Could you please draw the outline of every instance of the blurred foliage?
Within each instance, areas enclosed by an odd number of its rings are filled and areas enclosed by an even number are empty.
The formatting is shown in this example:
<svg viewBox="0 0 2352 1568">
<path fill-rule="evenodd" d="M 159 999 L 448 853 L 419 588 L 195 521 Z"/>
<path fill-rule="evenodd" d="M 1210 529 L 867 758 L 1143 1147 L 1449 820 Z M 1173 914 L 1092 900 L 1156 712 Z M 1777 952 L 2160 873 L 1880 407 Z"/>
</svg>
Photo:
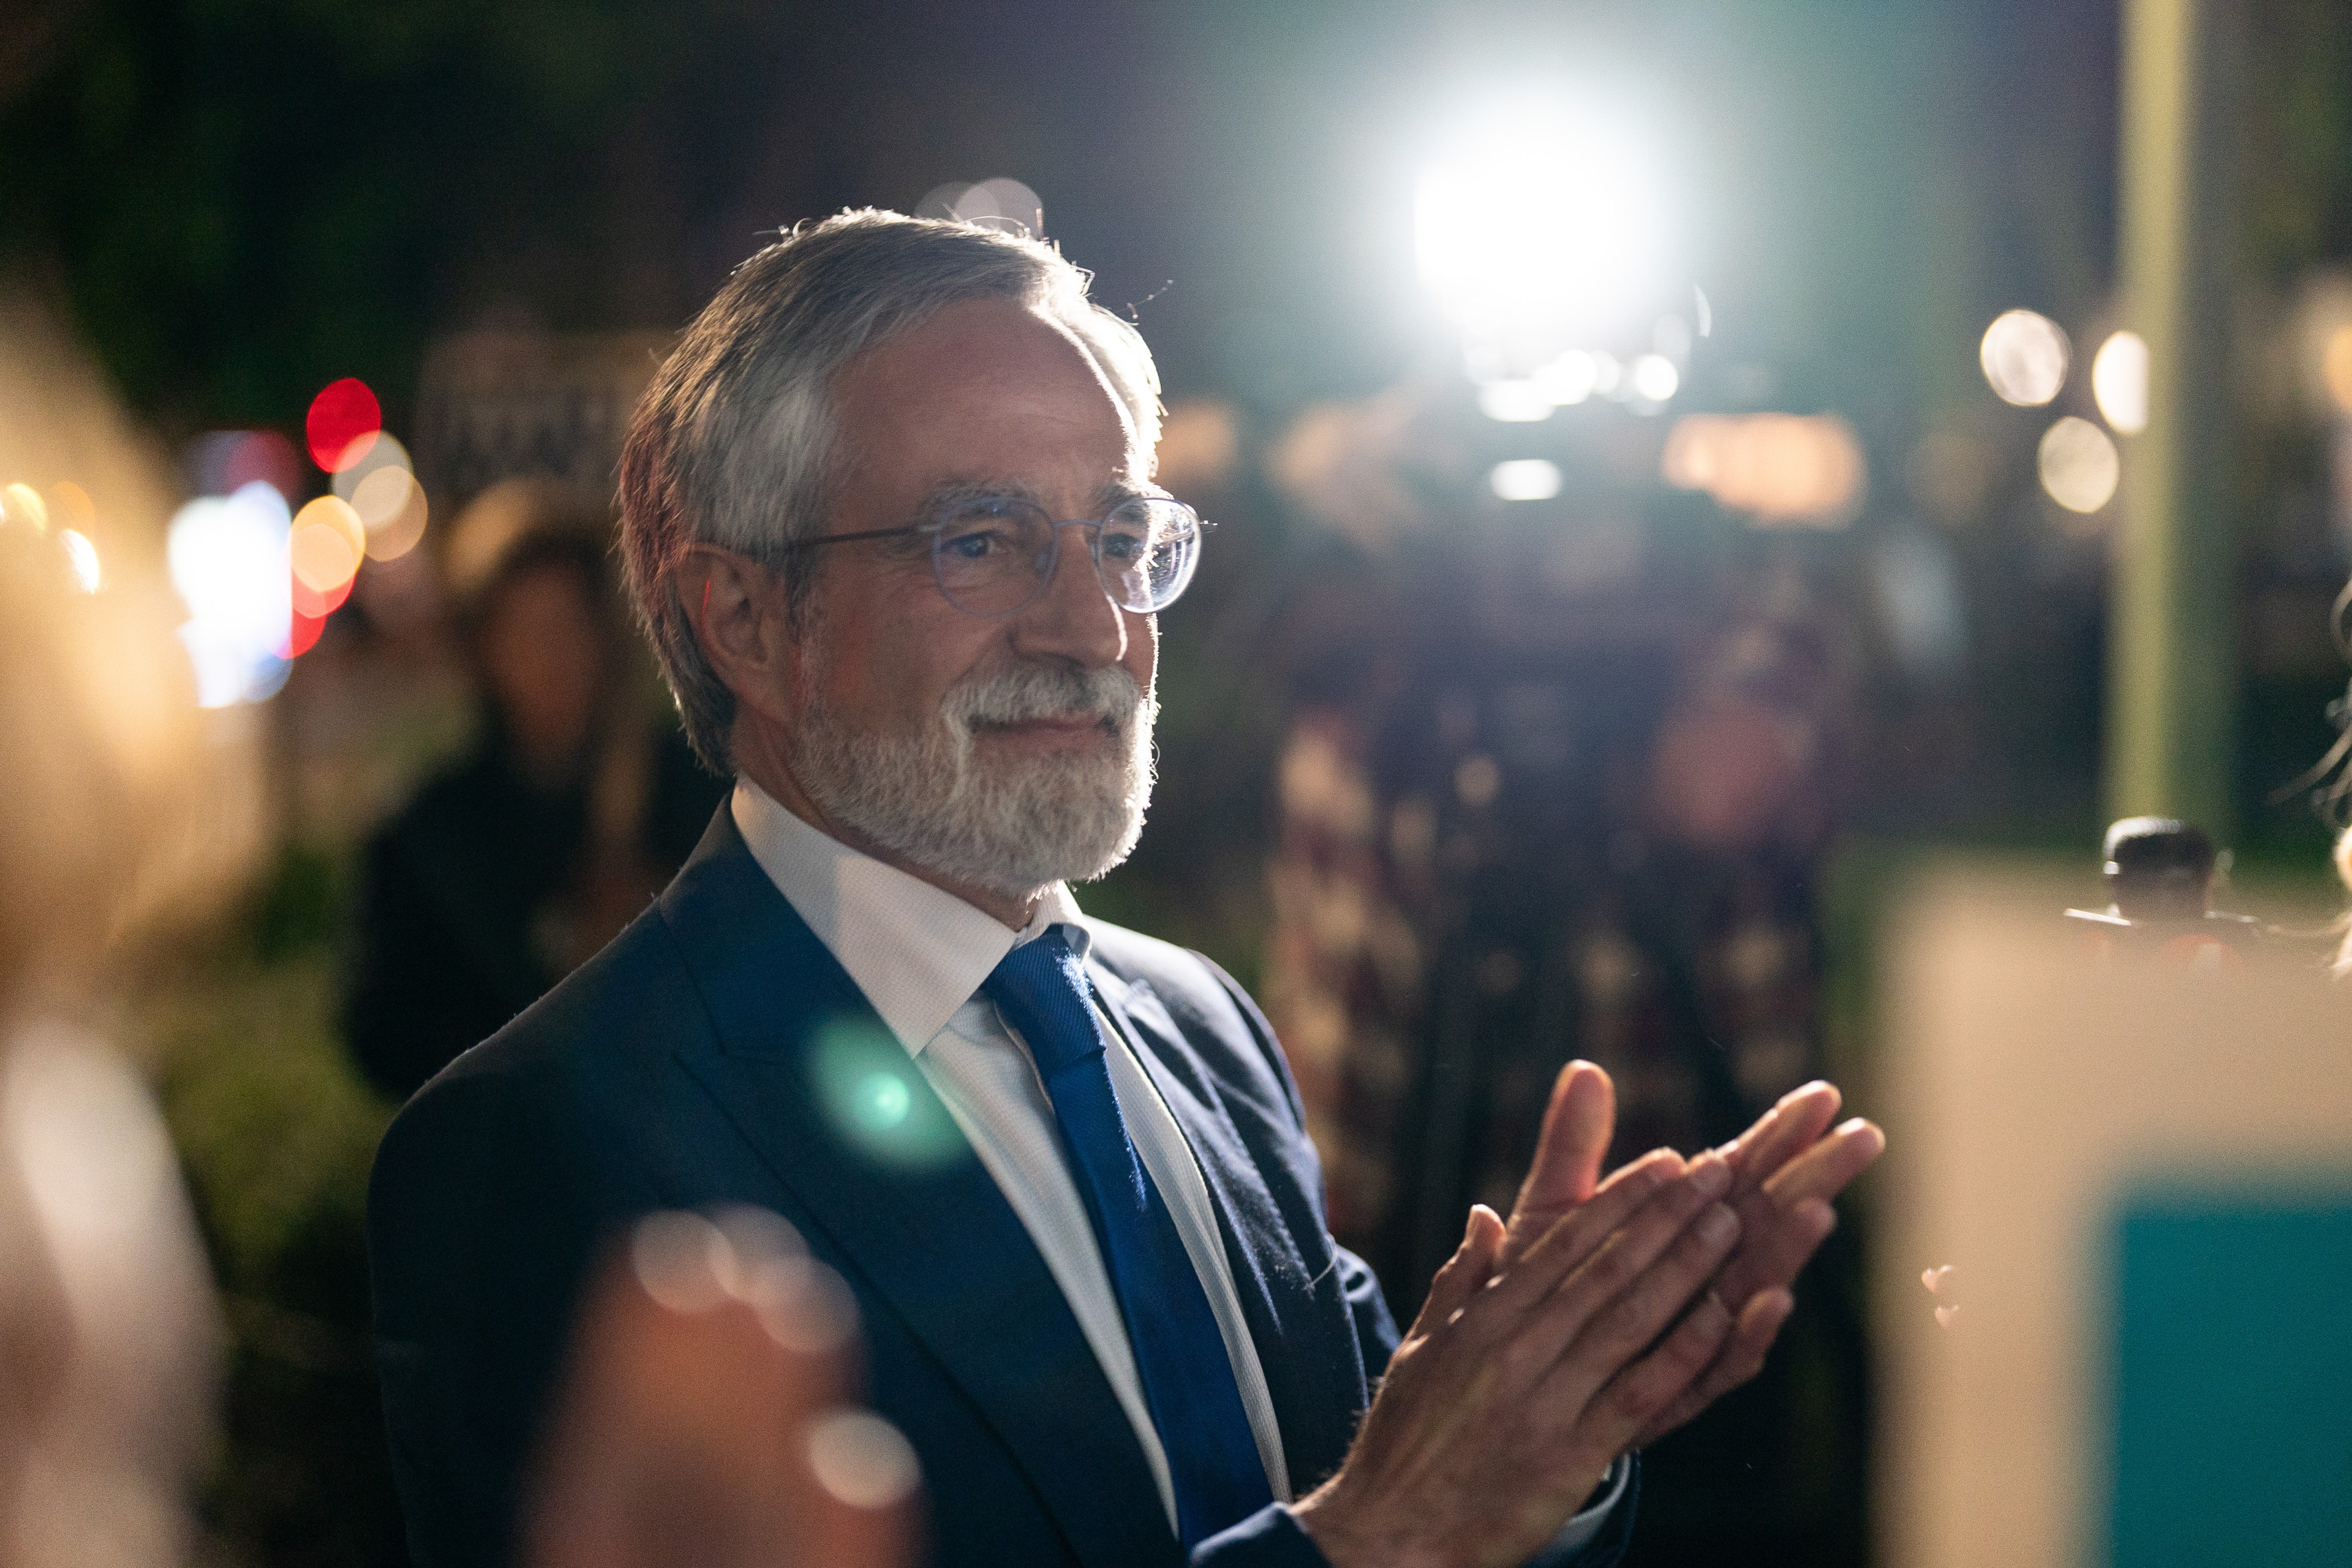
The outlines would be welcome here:
<svg viewBox="0 0 2352 1568">
<path fill-rule="evenodd" d="M 372 1351 L 363 1223 L 367 1173 L 390 1110 L 352 1072 L 333 1029 L 339 916 L 332 865 L 301 852 L 289 854 L 248 910 L 215 944 L 161 974 L 143 994 L 138 1026 L 157 1064 L 159 1094 L 187 1176 L 232 1332 L 221 1458 L 202 1496 L 215 1559 L 289 1568 L 392 1568 L 404 1560 L 384 1446 Z"/>
<path fill-rule="evenodd" d="M 659 217 L 733 184 L 730 163 L 708 153 L 740 138 L 765 96 L 756 76 L 795 10 L 750 0 L 689 0 L 656 6 L 619 0 L 116 0 L 87 5 L 0 114 L 0 159 L 12 217 L 0 243 L 58 272 L 80 325 L 136 405 L 179 426 L 293 423 L 326 380 L 357 374 L 401 407 L 436 316 L 523 300 L 556 325 L 675 316 L 679 300 L 628 298 L 629 267 L 572 267 L 550 256 L 663 244 Z"/>
</svg>

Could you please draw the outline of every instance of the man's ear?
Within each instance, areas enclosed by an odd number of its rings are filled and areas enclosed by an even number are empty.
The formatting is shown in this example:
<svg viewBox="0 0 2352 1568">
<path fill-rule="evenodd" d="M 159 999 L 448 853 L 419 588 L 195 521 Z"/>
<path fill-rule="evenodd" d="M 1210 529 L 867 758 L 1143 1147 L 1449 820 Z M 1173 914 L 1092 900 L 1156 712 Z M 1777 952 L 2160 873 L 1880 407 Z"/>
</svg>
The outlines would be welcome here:
<svg viewBox="0 0 2352 1568">
<path fill-rule="evenodd" d="M 678 571 L 678 591 L 704 658 L 740 704 L 779 719 L 793 689 L 798 647 L 788 614 L 783 577 L 749 557 L 716 545 L 698 544 L 690 548 Z"/>
</svg>

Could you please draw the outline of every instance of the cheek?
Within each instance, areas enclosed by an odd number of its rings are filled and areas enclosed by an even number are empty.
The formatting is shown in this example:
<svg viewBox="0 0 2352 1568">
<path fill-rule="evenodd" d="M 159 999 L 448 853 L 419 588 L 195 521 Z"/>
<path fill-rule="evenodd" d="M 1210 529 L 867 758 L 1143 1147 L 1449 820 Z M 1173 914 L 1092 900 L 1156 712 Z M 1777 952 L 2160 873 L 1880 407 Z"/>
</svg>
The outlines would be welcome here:
<svg viewBox="0 0 2352 1568">
<path fill-rule="evenodd" d="M 1005 635 L 1003 625 L 964 615 L 945 603 L 937 594 L 883 590 L 859 595 L 858 603 L 839 605 L 822 633 L 824 644 L 818 657 L 816 684 L 826 703 L 841 713 L 863 713 L 878 721 L 919 721 L 934 716 L 946 691 L 971 669 L 988 661 Z"/>
</svg>

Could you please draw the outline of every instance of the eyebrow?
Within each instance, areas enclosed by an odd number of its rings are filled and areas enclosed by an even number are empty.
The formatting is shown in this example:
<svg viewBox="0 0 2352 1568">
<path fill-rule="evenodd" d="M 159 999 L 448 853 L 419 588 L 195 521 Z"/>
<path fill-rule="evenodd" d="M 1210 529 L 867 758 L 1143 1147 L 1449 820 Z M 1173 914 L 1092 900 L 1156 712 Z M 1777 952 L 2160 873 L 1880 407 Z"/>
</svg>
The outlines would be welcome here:
<svg viewBox="0 0 2352 1568">
<path fill-rule="evenodd" d="M 917 508 L 915 526 L 921 527 L 935 521 L 948 508 L 963 501 L 997 496 L 1024 500 L 1046 510 L 1034 487 L 1020 481 L 958 480 L 939 485 L 927 494 Z M 1148 482 L 1112 478 L 1096 489 L 1094 502 L 1097 517 L 1127 500 L 1167 495 L 1165 490 Z"/>
</svg>

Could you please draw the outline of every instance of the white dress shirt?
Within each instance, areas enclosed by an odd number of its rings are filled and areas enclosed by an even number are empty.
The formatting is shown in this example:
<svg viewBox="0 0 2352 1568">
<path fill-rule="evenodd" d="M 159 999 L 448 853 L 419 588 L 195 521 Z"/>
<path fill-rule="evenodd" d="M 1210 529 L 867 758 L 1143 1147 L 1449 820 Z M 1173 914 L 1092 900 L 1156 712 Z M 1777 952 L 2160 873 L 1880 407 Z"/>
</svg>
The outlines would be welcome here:
<svg viewBox="0 0 2352 1568">
<path fill-rule="evenodd" d="M 1007 952 L 1058 926 L 1083 959 L 1093 939 L 1066 886 L 1053 886 L 1019 932 L 944 890 L 845 846 L 794 816 L 749 779 L 738 779 L 730 812 L 755 860 L 875 1008 L 950 1112 L 1042 1255 L 1133 1428 L 1174 1529 L 1175 1500 L 1164 1447 L 1151 1421 L 1123 1319 L 1085 1206 L 1061 1151 L 1052 1103 L 1022 1041 L 979 990 Z M 1113 1093 L 1139 1157 L 1162 1196 L 1217 1321 L 1273 1497 L 1286 1502 L 1293 1498 L 1277 1419 L 1243 1313 L 1207 1188 L 1181 1130 L 1117 1027 L 1103 1028 Z M 1554 1544 L 1572 1548 L 1592 1535 L 1623 1490 L 1628 1468 L 1621 1459 L 1605 1500 L 1575 1518 Z"/>
</svg>

